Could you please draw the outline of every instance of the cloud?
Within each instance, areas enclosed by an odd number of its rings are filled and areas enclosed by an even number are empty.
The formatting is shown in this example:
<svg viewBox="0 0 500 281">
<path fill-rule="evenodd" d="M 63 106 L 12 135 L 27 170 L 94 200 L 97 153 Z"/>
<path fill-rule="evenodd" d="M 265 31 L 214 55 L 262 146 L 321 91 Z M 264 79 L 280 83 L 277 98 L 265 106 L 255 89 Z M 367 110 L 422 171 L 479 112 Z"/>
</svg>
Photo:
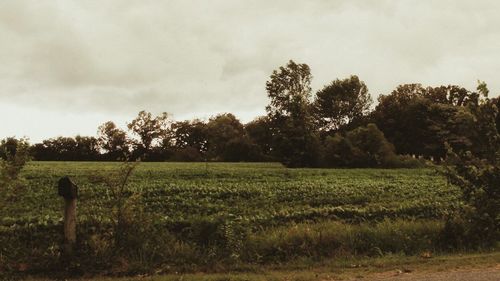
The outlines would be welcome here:
<svg viewBox="0 0 500 281">
<path fill-rule="evenodd" d="M 163 1 L 40 1 L 9 0 L 0 2 L 0 100 L 4 108 L 10 106 L 29 114 L 34 107 L 43 120 L 43 110 L 62 115 L 71 112 L 100 116 L 133 116 L 142 109 L 158 112 L 167 111 L 179 117 L 205 116 L 217 112 L 232 111 L 246 120 L 263 113 L 268 100 L 265 91 L 265 83 L 272 71 L 290 59 L 310 65 L 314 76 L 313 85 L 317 90 L 332 80 L 356 74 L 367 83 L 373 95 L 388 93 L 400 83 L 419 82 L 426 84 L 457 84 L 473 88 L 478 78 L 487 81 L 493 93 L 499 92 L 500 84 L 498 80 L 500 53 L 500 19 L 495 14 L 500 7 L 498 1 L 329 1 L 325 0 L 309 1 L 235 1 L 225 0 L 203 1 L 185 0 Z M 78 126 L 95 128 L 98 124 L 82 123 Z M 29 123 L 19 124 L 30 127 Z"/>
</svg>

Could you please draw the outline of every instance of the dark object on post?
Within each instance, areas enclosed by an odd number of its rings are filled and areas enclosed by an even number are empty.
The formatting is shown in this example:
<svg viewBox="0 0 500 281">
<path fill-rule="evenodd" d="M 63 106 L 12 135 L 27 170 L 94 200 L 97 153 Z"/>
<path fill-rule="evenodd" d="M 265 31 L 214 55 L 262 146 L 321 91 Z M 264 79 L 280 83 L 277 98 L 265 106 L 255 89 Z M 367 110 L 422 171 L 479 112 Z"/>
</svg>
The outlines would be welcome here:
<svg viewBox="0 0 500 281">
<path fill-rule="evenodd" d="M 58 195 L 63 197 L 63 198 L 67 200 L 70 199 L 76 199 L 78 195 L 78 187 L 71 180 L 68 176 L 65 176 L 58 180 Z"/>
<path fill-rule="evenodd" d="M 73 256 L 73 249 L 76 242 L 76 212 L 78 189 L 77 185 L 73 183 L 69 177 L 66 176 L 61 178 L 58 182 L 58 195 L 63 197 L 65 199 L 64 220 L 64 251 L 66 255 L 70 257 Z"/>
</svg>

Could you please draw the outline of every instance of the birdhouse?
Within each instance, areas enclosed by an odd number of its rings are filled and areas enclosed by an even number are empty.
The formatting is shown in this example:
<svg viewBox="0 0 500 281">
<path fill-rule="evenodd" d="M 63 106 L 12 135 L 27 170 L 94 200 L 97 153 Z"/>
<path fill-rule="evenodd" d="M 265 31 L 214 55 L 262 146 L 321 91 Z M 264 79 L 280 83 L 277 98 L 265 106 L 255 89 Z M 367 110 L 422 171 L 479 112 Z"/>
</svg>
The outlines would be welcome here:
<svg viewBox="0 0 500 281">
<path fill-rule="evenodd" d="M 58 180 L 58 195 L 63 197 L 63 198 L 67 200 L 76 199 L 78 194 L 78 188 L 76 184 L 74 184 L 68 176 L 65 176 Z"/>
</svg>

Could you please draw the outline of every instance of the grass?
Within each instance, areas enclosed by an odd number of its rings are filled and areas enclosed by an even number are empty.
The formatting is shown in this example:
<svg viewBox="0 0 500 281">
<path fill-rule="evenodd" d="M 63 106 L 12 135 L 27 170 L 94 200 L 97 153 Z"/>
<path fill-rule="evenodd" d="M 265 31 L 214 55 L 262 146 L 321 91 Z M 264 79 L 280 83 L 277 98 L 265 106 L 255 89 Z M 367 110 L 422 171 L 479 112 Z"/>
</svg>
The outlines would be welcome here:
<svg viewBox="0 0 500 281">
<path fill-rule="evenodd" d="M 209 163 L 207 167 L 206 163 L 142 163 L 137 169 L 129 185 L 130 192 L 141 193 L 142 204 L 148 212 L 160 215 L 166 224 L 175 224 L 199 218 L 215 219 L 229 215 L 250 221 L 255 227 L 328 219 L 355 221 L 370 221 L 388 218 L 440 218 L 458 202 L 459 191 L 432 170 L 422 169 L 287 169 L 276 163 Z M 32 162 L 23 173 L 27 181 L 27 188 L 18 197 L 16 203 L 0 207 L 0 226 L 29 223 L 38 224 L 57 224 L 61 217 L 61 200 L 56 196 L 55 187 L 57 180 L 64 175 L 71 176 L 80 188 L 79 209 L 80 221 L 90 214 L 106 214 L 110 199 L 105 186 L 93 184 L 90 179 L 96 174 L 108 174 L 117 169 L 118 163 L 68 162 Z"/>
<path fill-rule="evenodd" d="M 434 272 L 461 269 L 477 269 L 497 266 L 500 262 L 500 252 L 473 253 L 434 256 L 429 258 L 424 258 L 416 256 L 389 255 L 376 258 L 337 258 L 313 263 L 305 261 L 269 266 L 261 266 L 254 268 L 248 268 L 246 272 L 213 273 L 167 274 L 150 276 L 146 275 L 132 276 L 119 278 L 115 277 L 104 277 L 82 278 L 78 280 L 107 281 L 141 280 L 162 281 L 193 281 L 210 280 L 215 281 L 232 280 L 236 281 L 281 280 L 297 281 L 302 280 L 343 280 L 353 278 L 362 278 L 369 280 L 378 273 L 387 272 L 395 274 L 399 271 L 424 272 Z M 38 281 L 46 281 L 42 278 L 27 278 L 27 280 Z"/>
<path fill-rule="evenodd" d="M 120 163 L 90 162 L 31 162 L 22 173 L 26 186 L 12 201 L 0 206 L 0 270 L 16 271 L 23 266 L 28 272 L 51 274 L 60 266 L 62 231 L 62 199 L 57 196 L 56 183 L 61 176 L 69 175 L 79 187 L 78 218 L 79 262 L 66 265 L 65 269 L 83 274 L 123 274 L 161 272 L 228 272 L 236 270 L 251 271 L 263 267 L 273 270 L 272 266 L 287 265 L 287 272 L 295 261 L 301 271 L 303 265 L 315 266 L 331 259 L 352 259 L 418 256 L 422 253 L 444 254 L 451 249 L 441 237 L 445 216 L 459 203 L 459 189 L 448 184 L 444 178 L 431 169 L 288 169 L 277 163 L 141 163 L 131 178 L 125 193 L 129 197 L 124 224 L 117 228 L 115 202 L 116 198 L 107 186 L 93 180 L 96 175 L 111 175 L 120 167 Z M 122 237 L 117 245 L 117 233 Z"/>
</svg>

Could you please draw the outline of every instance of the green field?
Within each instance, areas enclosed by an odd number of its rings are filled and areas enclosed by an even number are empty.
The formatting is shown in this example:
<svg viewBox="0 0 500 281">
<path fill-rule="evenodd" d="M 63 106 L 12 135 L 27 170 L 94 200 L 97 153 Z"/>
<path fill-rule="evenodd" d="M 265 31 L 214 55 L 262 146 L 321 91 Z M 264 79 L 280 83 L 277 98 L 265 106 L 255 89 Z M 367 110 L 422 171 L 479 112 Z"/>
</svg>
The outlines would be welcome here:
<svg viewBox="0 0 500 281">
<path fill-rule="evenodd" d="M 424 252 L 445 252 L 458 249 L 447 236 L 443 238 L 444 218 L 459 202 L 459 189 L 448 184 L 445 178 L 432 169 L 289 169 L 274 163 L 142 163 L 137 166 L 124 192 L 124 212 L 119 224 L 117 218 L 116 195 L 100 180 L 115 174 L 123 165 L 119 163 L 65 162 L 31 162 L 22 173 L 24 185 L 15 195 L 2 201 L 0 208 L 0 270 L 15 271 L 27 269 L 35 273 L 57 271 L 64 259 L 61 244 L 63 240 L 62 221 L 63 199 L 57 195 L 57 180 L 68 174 L 79 187 L 78 212 L 78 262 L 67 265 L 69 272 L 116 274 L 114 273 L 225 271 L 264 265 L 279 264 L 297 261 L 302 265 L 328 258 L 397 255 L 419 255 Z"/>
<path fill-rule="evenodd" d="M 287 169 L 277 163 L 141 163 L 130 180 L 129 191 L 140 194 L 140 200 L 146 211 L 161 215 L 159 218 L 169 225 L 195 218 L 213 218 L 230 216 L 251 222 L 253 226 L 279 225 L 284 223 L 328 219 L 353 222 L 379 220 L 386 218 L 440 218 L 458 201 L 459 189 L 447 184 L 446 179 L 429 169 Z M 91 180 L 96 174 L 106 175 L 117 170 L 120 164 L 115 163 L 65 162 L 31 162 L 22 174 L 27 180 L 26 186 L 15 203 L 1 207 L 1 225 L 6 226 L 27 224 L 58 224 L 61 218 L 62 199 L 57 196 L 56 183 L 61 176 L 68 175 L 79 185 L 79 219 L 84 221 L 88 215 L 101 215 L 104 220 L 110 200 L 106 187 Z"/>
</svg>

